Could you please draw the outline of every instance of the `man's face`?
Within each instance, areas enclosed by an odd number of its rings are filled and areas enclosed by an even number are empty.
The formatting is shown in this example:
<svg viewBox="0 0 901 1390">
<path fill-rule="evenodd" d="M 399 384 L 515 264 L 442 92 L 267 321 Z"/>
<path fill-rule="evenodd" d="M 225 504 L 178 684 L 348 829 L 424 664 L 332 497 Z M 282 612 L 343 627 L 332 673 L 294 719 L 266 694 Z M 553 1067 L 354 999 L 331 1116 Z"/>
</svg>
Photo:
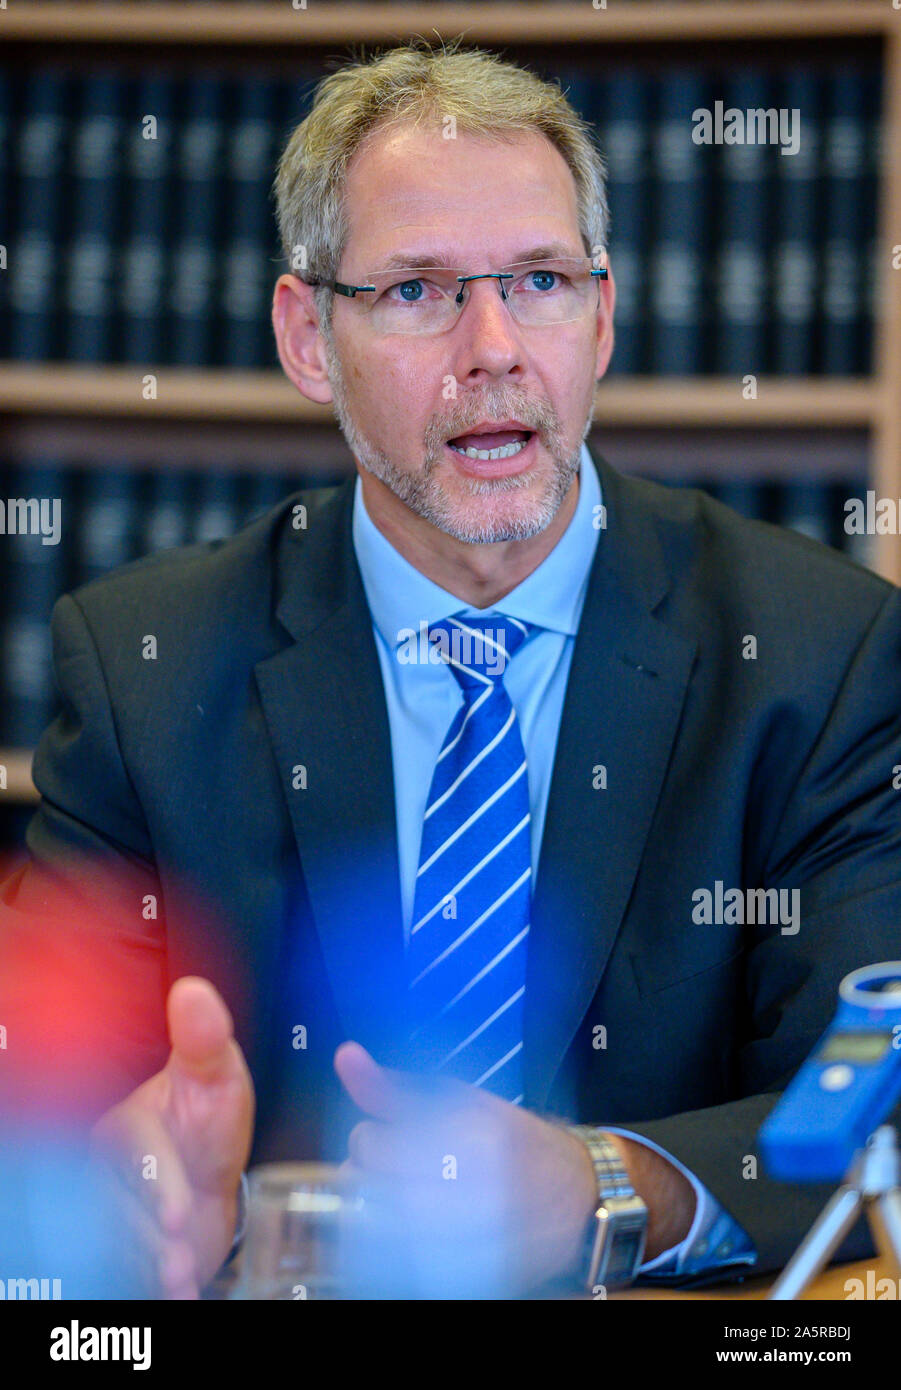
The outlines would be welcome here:
<svg viewBox="0 0 901 1390">
<path fill-rule="evenodd" d="M 451 329 L 436 335 L 379 335 L 356 302 L 335 296 L 331 343 L 326 341 L 329 379 L 340 424 L 356 460 L 419 517 L 464 542 L 522 540 L 543 530 L 551 522 L 578 471 L 580 447 L 590 425 L 595 383 L 607 364 L 609 348 L 599 350 L 599 325 L 609 322 L 609 300 L 603 295 L 598 315 L 595 294 L 579 321 L 528 328 L 515 321 L 500 296 L 496 278 L 468 284 L 468 301 Z M 559 244 L 559 255 L 584 257 L 573 178 L 561 155 L 544 136 L 528 133 L 504 144 L 462 135 L 448 141 L 439 129 L 405 128 L 374 134 L 350 164 L 346 186 L 349 234 L 336 279 L 358 285 L 400 252 L 411 267 L 439 263 L 442 256 L 471 275 L 530 258 L 535 248 Z M 478 425 L 514 421 L 533 433 L 526 447 L 511 457 L 483 462 L 464 456 L 448 445 Z"/>
</svg>

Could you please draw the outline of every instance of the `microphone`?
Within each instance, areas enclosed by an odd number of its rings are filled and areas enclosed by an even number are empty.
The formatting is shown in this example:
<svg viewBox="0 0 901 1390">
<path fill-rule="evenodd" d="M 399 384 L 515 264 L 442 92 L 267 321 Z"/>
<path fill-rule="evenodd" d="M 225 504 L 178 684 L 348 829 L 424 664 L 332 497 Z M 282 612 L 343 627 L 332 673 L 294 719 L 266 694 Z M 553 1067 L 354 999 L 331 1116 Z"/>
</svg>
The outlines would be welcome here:
<svg viewBox="0 0 901 1390">
<path fill-rule="evenodd" d="M 758 1137 L 764 1165 L 773 1178 L 788 1181 L 842 1180 L 858 1153 L 901 1096 L 901 960 L 865 966 L 848 974 L 840 981 L 838 1010 L 829 1028 L 791 1082 L 761 1128 Z"/>
</svg>

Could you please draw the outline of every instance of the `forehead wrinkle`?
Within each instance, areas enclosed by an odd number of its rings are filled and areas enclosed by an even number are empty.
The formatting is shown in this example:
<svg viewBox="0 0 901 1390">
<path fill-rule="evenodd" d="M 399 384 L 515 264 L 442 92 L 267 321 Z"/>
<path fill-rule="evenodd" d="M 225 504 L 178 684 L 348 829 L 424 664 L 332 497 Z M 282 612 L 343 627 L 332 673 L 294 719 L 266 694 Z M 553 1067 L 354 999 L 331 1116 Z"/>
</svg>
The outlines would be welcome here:
<svg viewBox="0 0 901 1390">
<path fill-rule="evenodd" d="M 378 270 L 433 267 L 448 269 L 461 269 L 461 263 L 459 258 L 443 252 L 429 251 L 395 252 L 380 263 Z M 574 250 L 565 243 L 551 241 L 531 245 L 512 253 L 509 258 L 501 263 L 508 265 L 526 261 L 565 258 L 584 258 L 584 252 Z"/>
</svg>

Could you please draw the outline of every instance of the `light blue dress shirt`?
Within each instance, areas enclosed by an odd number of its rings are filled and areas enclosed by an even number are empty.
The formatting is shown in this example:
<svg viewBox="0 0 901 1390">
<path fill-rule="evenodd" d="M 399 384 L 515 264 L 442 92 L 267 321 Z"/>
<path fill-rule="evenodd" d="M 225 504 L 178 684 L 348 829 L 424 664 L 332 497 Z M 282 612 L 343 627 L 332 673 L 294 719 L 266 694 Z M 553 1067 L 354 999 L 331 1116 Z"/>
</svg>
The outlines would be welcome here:
<svg viewBox="0 0 901 1390">
<path fill-rule="evenodd" d="M 450 724 L 464 697 L 458 683 L 443 664 L 399 662 L 397 649 L 408 644 L 410 633 L 460 612 L 482 615 L 498 611 L 539 628 L 510 662 L 503 679 L 518 718 L 526 758 L 530 802 L 533 887 L 536 880 L 549 788 L 572 653 L 603 517 L 600 481 L 587 447 L 583 443 L 577 507 L 565 532 L 538 567 L 491 609 L 477 610 L 429 579 L 406 560 L 378 530 L 366 510 L 358 477 L 353 510 L 353 541 L 372 618 L 375 641 L 383 679 L 391 737 L 404 933 L 409 934 L 424 812 L 435 764 Z M 684 1241 L 641 1266 L 641 1274 L 678 1278 L 733 1264 L 753 1264 L 757 1254 L 745 1232 L 688 1169 L 653 1142 L 623 1129 L 602 1125 L 607 1132 L 622 1134 L 661 1153 L 690 1180 L 697 1198 L 695 1217 Z"/>
</svg>

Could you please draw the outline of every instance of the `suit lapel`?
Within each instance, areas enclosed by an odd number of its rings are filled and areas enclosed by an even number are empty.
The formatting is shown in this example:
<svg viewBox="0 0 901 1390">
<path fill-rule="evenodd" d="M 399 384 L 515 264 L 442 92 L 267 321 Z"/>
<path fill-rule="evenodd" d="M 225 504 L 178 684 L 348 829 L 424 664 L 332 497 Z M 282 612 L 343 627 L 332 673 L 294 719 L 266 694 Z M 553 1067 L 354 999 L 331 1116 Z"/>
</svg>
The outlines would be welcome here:
<svg viewBox="0 0 901 1390">
<path fill-rule="evenodd" d="M 564 1055 L 598 987 L 625 911 L 664 778 L 697 644 L 652 615 L 670 583 L 652 515 L 627 481 L 599 462 L 608 527 L 600 535 L 570 669 L 548 801 L 530 930 L 525 1025 L 526 1104 L 542 1107 Z M 606 769 L 606 790 L 593 784 L 602 780 L 598 768 Z"/>
<path fill-rule="evenodd" d="M 347 1038 L 358 1040 L 382 1060 L 392 1060 L 403 1036 L 406 987 L 389 725 L 371 620 L 353 549 L 350 522 L 353 498 L 353 479 L 311 514 L 302 540 L 286 526 L 280 559 L 281 595 L 276 615 L 295 639 L 294 644 L 256 665 L 257 681 L 329 979 Z"/>
</svg>

